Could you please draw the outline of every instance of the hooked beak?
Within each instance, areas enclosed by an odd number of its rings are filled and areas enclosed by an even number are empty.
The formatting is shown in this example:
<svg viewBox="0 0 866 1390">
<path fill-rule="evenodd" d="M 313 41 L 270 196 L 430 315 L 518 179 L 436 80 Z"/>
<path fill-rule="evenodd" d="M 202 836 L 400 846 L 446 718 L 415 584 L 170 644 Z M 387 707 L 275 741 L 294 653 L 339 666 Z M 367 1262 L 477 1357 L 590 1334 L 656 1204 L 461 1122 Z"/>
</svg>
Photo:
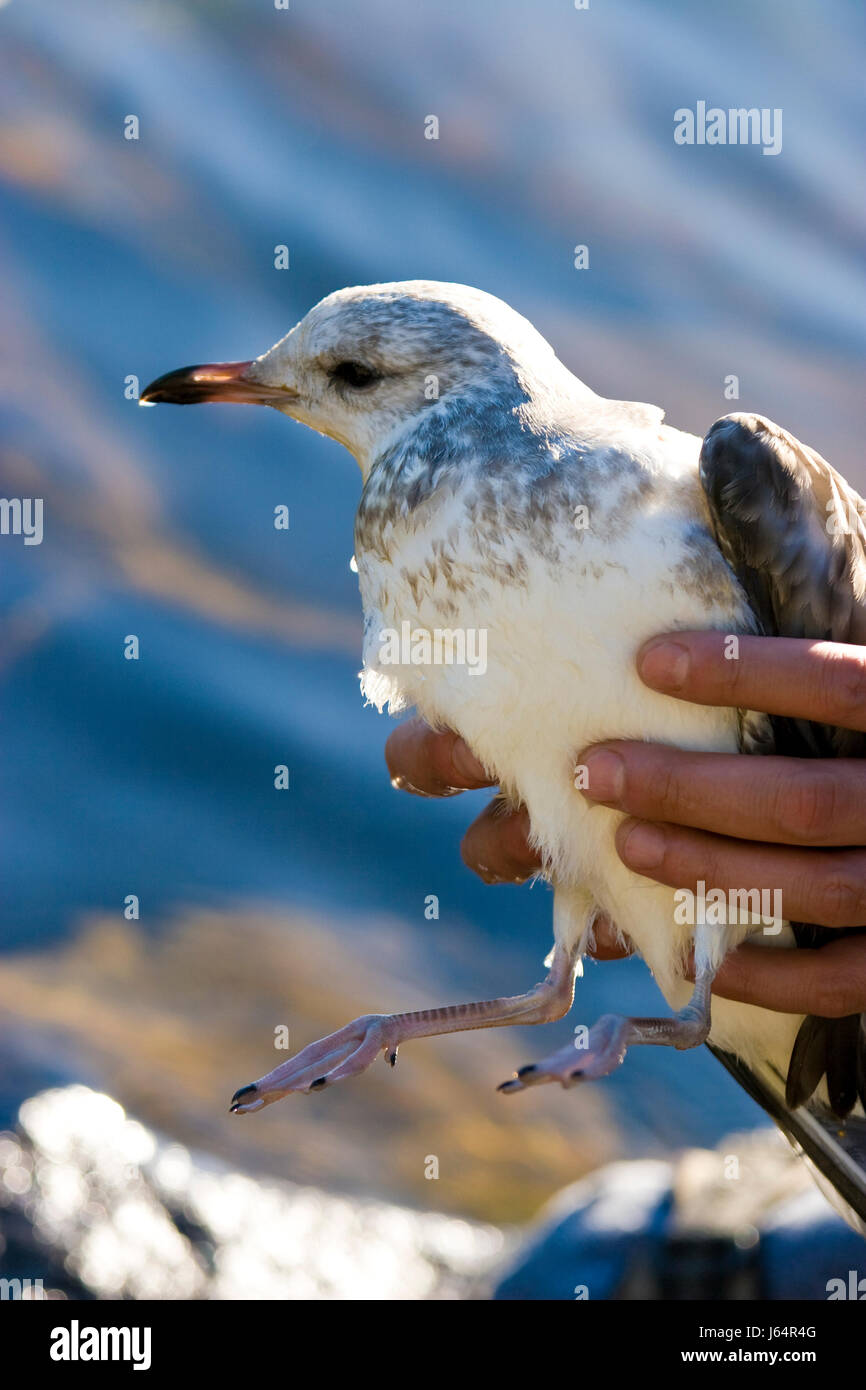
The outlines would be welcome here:
<svg viewBox="0 0 866 1390">
<path fill-rule="evenodd" d="M 278 405 L 285 404 L 296 398 L 297 394 L 291 387 L 263 383 L 252 379 L 248 374 L 255 361 L 243 361 L 189 366 L 164 374 L 147 386 L 139 398 L 139 404 L 175 403 L 181 405 L 214 402 Z"/>
</svg>

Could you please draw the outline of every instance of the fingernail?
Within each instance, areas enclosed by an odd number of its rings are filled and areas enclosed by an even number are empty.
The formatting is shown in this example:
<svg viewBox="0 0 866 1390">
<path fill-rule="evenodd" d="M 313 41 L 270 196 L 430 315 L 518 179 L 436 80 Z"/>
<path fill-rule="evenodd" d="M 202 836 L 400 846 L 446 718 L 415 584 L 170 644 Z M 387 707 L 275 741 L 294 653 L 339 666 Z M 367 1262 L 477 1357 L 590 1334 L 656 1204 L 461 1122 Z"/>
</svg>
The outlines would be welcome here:
<svg viewBox="0 0 866 1390">
<path fill-rule="evenodd" d="M 584 758 L 582 764 L 586 771 L 586 783 L 585 794 L 591 801 L 608 802 L 617 802 L 622 796 L 625 786 L 625 764 L 619 754 L 607 749 L 602 749 L 588 753 Z"/>
<path fill-rule="evenodd" d="M 456 738 L 452 746 L 451 757 L 452 765 L 461 778 L 467 781 L 482 782 L 487 781 L 487 774 L 485 768 L 476 758 L 462 738 Z"/>
<path fill-rule="evenodd" d="M 690 664 L 690 653 L 687 647 L 678 642 L 667 639 L 662 639 L 644 647 L 639 657 L 638 668 L 640 676 L 647 685 L 663 691 L 678 691 L 684 686 L 688 677 Z"/>
<path fill-rule="evenodd" d="M 627 833 L 620 847 L 620 856 L 628 866 L 641 871 L 657 867 L 664 859 L 666 840 L 664 832 L 655 825 L 646 823 L 637 823 Z"/>
</svg>

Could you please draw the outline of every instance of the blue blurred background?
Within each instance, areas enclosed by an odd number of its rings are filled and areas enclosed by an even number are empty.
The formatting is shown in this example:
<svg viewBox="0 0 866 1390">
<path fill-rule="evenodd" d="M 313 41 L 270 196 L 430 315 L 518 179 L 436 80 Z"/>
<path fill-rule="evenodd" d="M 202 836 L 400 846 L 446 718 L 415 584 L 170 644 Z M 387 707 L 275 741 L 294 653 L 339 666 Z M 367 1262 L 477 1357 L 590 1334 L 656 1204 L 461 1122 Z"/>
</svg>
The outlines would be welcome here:
<svg viewBox="0 0 866 1390">
<path fill-rule="evenodd" d="M 272 1067 L 274 1028 L 289 1026 L 293 1050 L 357 1013 L 518 991 L 538 978 L 551 935 L 547 889 L 484 889 L 459 863 L 458 839 L 484 798 L 418 802 L 390 790 L 381 753 L 390 726 L 359 699 L 360 610 L 350 560 L 359 477 L 342 449 L 265 410 L 140 411 L 123 386 L 189 362 L 254 357 L 283 335 L 319 297 L 342 285 L 415 277 L 469 282 L 504 298 L 536 324 L 571 368 L 599 393 L 662 404 L 670 422 L 701 434 L 729 408 L 758 409 L 794 431 L 863 489 L 863 364 L 862 7 L 855 3 L 596 0 L 583 12 L 565 0 L 475 0 L 253 3 L 10 0 L 0 11 L 3 495 L 44 497 L 44 544 L 2 536 L 2 727 L 0 1124 L 47 1079 L 100 1085 L 164 1132 L 259 1171 L 500 1221 L 523 1218 L 560 1185 L 608 1158 L 705 1143 L 764 1119 L 708 1054 L 676 1055 L 643 1048 L 599 1088 L 502 1100 L 494 1085 L 562 1037 L 562 1027 L 419 1043 L 395 1069 L 239 1122 L 224 1113 L 233 1088 Z M 675 145 L 673 112 L 702 98 L 710 105 L 783 108 L 783 151 Z M 655 1010 L 659 998 L 642 964 L 589 965 L 579 996 L 580 1017 Z M 274 791 L 274 765 L 289 765 L 291 790 Z M 424 1181 L 426 1154 L 440 1155 L 440 1182 Z M 290 530 L 273 529 L 276 505 L 290 507 Z M 123 659 L 126 635 L 139 636 L 140 660 Z M 589 246 L 590 269 L 573 268 L 575 245 Z M 439 895 L 439 921 L 424 919 L 426 895 Z M 139 920 L 124 919 L 126 895 L 140 897 Z M 289 247 L 290 269 L 274 269 L 275 246 Z M 739 402 L 723 396 L 728 375 L 740 378 Z M 439 140 L 424 139 L 426 116 L 439 117 Z M 127 116 L 138 116 L 139 139 L 123 138 Z"/>
</svg>

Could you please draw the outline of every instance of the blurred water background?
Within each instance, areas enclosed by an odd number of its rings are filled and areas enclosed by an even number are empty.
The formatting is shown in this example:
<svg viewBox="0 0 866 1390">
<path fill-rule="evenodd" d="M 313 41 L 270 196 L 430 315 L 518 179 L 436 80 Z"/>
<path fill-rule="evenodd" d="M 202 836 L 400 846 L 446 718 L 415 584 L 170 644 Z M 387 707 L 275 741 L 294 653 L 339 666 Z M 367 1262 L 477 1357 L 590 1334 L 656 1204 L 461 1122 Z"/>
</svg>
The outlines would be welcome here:
<svg viewBox="0 0 866 1390">
<path fill-rule="evenodd" d="M 350 560 L 357 471 L 342 449 L 265 410 L 139 410 L 123 387 L 184 363 L 258 356 L 324 294 L 343 285 L 415 277 L 469 282 L 501 296 L 534 321 L 576 373 L 602 394 L 661 403 L 671 422 L 700 434 L 728 408 L 758 409 L 797 433 L 863 489 L 863 10 L 857 3 L 601 3 L 580 12 L 564 0 L 409 3 L 387 0 L 261 3 L 12 0 L 0 9 L 2 495 L 45 498 L 44 543 L 1 536 L 0 979 L 0 1129 L 40 1085 L 80 1081 L 107 1091 L 162 1133 L 252 1172 L 499 1223 L 525 1219 L 560 1185 L 614 1156 L 658 1154 L 764 1121 L 708 1054 L 642 1049 L 597 1089 L 500 1098 L 494 1085 L 562 1037 L 564 1025 L 423 1042 L 349 1086 L 238 1121 L 225 1113 L 233 1089 L 273 1066 L 274 1028 L 288 1025 L 293 1050 L 358 1013 L 520 991 L 539 977 L 551 936 L 547 889 L 485 889 L 459 863 L 458 839 L 484 798 L 417 801 L 391 791 L 381 755 L 389 723 L 360 704 L 360 612 Z M 783 109 L 783 152 L 674 145 L 673 111 L 696 103 Z M 656 1010 L 659 998 L 643 965 L 590 966 L 579 988 L 579 1017 Z M 274 765 L 290 767 L 291 790 L 274 791 Z M 125 635 L 140 637 L 140 660 L 123 660 Z M 276 505 L 290 507 L 290 531 L 273 529 Z M 139 921 L 123 918 L 126 895 L 140 897 Z M 590 269 L 573 268 L 575 245 L 589 246 Z M 290 269 L 274 269 L 274 246 L 289 247 Z M 426 895 L 439 896 L 439 920 L 424 919 Z M 730 373 L 740 380 L 739 402 L 723 397 Z M 139 117 L 140 139 L 123 138 L 128 115 Z M 423 138 L 429 114 L 439 117 L 440 139 Z M 429 1154 L 439 1157 L 439 1180 L 424 1177 Z"/>
</svg>

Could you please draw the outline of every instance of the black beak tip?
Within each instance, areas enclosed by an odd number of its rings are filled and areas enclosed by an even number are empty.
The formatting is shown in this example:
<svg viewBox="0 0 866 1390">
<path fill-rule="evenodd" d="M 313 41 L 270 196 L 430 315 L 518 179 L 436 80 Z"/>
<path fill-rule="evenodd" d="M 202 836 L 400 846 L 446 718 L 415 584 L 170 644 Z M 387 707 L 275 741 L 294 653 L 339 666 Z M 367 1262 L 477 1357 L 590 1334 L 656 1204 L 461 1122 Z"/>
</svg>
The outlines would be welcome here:
<svg viewBox="0 0 866 1390">
<path fill-rule="evenodd" d="M 182 405 L 218 402 L 249 404 L 271 404 L 275 401 L 274 389 L 249 378 L 246 371 L 253 365 L 252 361 L 239 361 L 193 365 L 171 371 L 155 379 L 140 393 L 139 404 L 146 406 L 168 403 Z"/>
<path fill-rule="evenodd" d="M 201 387 L 196 388 L 192 375 L 196 368 L 181 368 L 164 374 L 153 380 L 139 395 L 139 405 L 174 404 L 185 404 L 194 403 L 202 399 Z"/>
</svg>

